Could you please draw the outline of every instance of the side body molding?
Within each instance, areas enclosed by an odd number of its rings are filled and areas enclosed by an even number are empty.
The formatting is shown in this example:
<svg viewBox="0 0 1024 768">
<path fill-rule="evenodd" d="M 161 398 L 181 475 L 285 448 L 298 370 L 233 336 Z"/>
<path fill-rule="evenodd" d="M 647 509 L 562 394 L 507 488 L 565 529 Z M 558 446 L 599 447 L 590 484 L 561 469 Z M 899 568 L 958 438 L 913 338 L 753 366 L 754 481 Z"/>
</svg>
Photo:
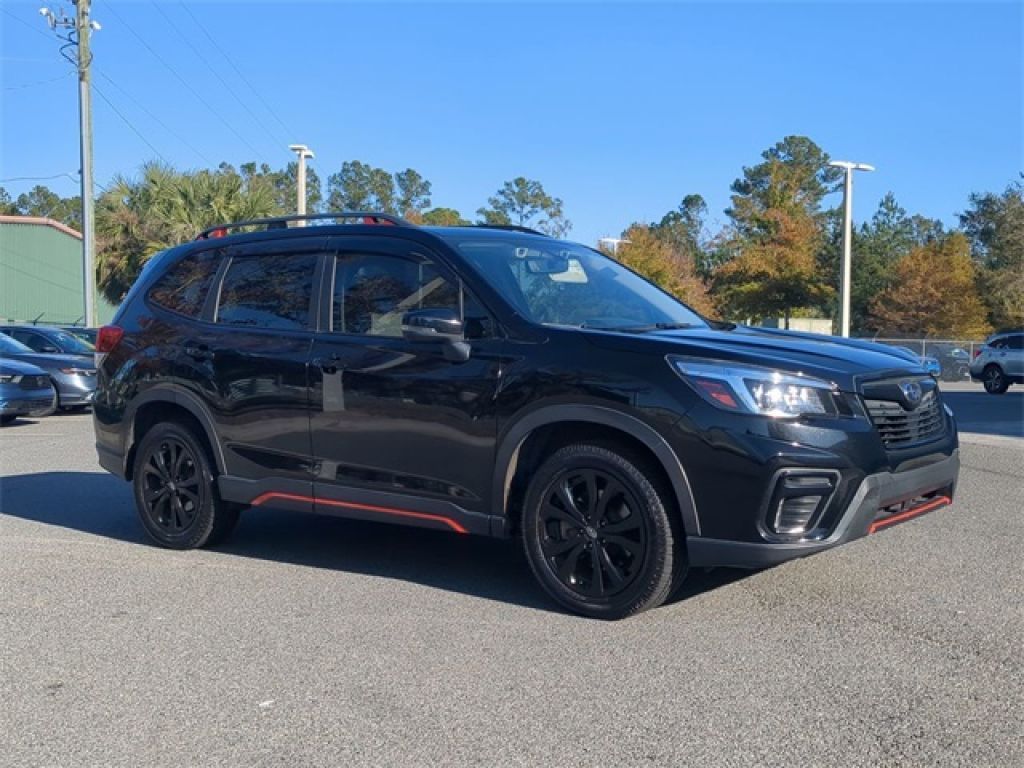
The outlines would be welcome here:
<svg viewBox="0 0 1024 768">
<path fill-rule="evenodd" d="M 543 407 L 528 414 L 517 421 L 506 431 L 499 444 L 492 485 L 492 508 L 497 513 L 493 519 L 507 525 L 507 506 L 512 480 L 516 472 L 520 449 L 531 433 L 539 427 L 562 422 L 587 422 L 609 427 L 622 431 L 643 443 L 656 457 L 670 480 L 680 511 L 685 533 L 689 536 L 700 536 L 700 525 L 690 484 L 679 458 L 665 439 L 646 423 L 626 413 L 597 405 L 579 404 L 560 404 Z M 500 531 L 494 531 L 494 535 L 504 535 Z"/>
<path fill-rule="evenodd" d="M 185 389 L 169 384 L 158 384 L 150 388 L 133 400 L 130 409 L 126 414 L 126 419 L 132 428 L 126 431 L 124 450 L 124 476 L 127 476 L 128 462 L 132 450 L 135 437 L 135 424 L 138 411 L 148 403 L 162 402 L 175 405 L 183 408 L 193 415 L 202 427 L 211 446 L 219 474 L 225 474 L 226 468 L 223 449 L 214 426 L 214 420 L 208 409 L 199 397 Z"/>
</svg>

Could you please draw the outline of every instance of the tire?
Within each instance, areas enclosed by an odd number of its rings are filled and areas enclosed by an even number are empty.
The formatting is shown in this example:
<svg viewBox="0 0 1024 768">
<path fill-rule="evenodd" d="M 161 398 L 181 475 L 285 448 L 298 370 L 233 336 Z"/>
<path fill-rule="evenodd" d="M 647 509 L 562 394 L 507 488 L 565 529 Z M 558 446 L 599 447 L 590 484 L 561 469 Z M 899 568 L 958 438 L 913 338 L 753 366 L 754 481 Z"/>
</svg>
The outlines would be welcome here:
<svg viewBox="0 0 1024 768">
<path fill-rule="evenodd" d="M 1000 395 L 1005 393 L 1009 386 L 1009 381 L 999 366 L 994 364 L 990 364 L 983 369 L 982 375 L 982 379 L 985 390 L 990 394 Z"/>
<path fill-rule="evenodd" d="M 13 423 L 18 417 L 16 414 L 5 414 L 0 416 L 0 426 L 7 426 Z"/>
<path fill-rule="evenodd" d="M 685 546 L 672 512 L 668 492 L 650 479 L 658 475 L 647 470 L 645 463 L 619 451 L 592 444 L 574 444 L 561 448 L 550 456 L 536 472 L 527 489 L 521 526 L 525 552 L 534 576 L 552 598 L 570 611 L 594 618 L 621 619 L 662 604 L 680 584 L 686 569 Z"/>
<path fill-rule="evenodd" d="M 145 435 L 137 451 L 133 475 L 133 486 L 137 511 L 145 531 L 156 544 L 171 549 L 192 549 L 218 543 L 226 539 L 238 522 L 240 508 L 219 498 L 216 488 L 213 466 L 204 442 L 187 427 L 175 422 L 164 422 L 156 425 Z"/>
</svg>

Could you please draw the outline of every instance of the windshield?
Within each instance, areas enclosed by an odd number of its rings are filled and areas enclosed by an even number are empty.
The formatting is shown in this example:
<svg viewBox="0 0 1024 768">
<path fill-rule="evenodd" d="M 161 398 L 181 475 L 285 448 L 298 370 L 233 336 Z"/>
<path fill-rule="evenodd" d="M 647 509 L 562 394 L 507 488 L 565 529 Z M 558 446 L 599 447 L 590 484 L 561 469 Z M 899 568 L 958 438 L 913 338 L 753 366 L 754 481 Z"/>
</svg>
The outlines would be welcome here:
<svg viewBox="0 0 1024 768">
<path fill-rule="evenodd" d="M 0 355 L 5 354 L 9 355 L 32 354 L 33 352 L 30 348 L 3 333 L 0 333 Z"/>
<path fill-rule="evenodd" d="M 706 322 L 695 312 L 612 259 L 588 248 L 542 237 L 511 236 L 506 239 L 468 235 L 449 236 L 449 240 L 489 283 L 526 318 L 539 324 L 631 331 L 640 331 L 692 326 L 707 327 Z"/>
<path fill-rule="evenodd" d="M 69 354 L 84 355 L 92 355 L 95 350 L 93 345 L 70 333 L 61 331 L 55 331 L 50 334 L 51 338 L 62 351 Z"/>
</svg>

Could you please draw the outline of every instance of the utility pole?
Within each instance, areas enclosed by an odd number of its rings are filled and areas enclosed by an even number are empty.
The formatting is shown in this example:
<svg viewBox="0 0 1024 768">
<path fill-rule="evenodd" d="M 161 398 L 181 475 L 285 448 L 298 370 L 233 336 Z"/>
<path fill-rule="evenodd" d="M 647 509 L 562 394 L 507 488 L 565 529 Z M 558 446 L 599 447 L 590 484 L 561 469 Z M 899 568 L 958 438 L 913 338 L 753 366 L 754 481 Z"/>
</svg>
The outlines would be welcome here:
<svg viewBox="0 0 1024 768">
<path fill-rule="evenodd" d="M 313 159 L 315 154 L 305 145 L 301 144 L 294 144 L 289 146 L 289 149 L 297 154 L 298 158 L 297 167 L 297 214 L 301 215 L 305 215 L 306 211 L 306 199 L 307 195 L 306 180 L 306 158 Z M 306 222 L 300 219 L 297 223 L 298 226 L 305 226 Z"/>
<path fill-rule="evenodd" d="M 846 339 L 850 334 L 852 263 L 852 211 L 853 171 L 857 170 L 866 171 L 875 171 L 874 167 L 867 164 L 844 161 L 833 161 L 828 164 L 833 167 L 845 169 L 844 192 L 843 250 L 841 273 L 841 298 L 840 335 Z"/>
<path fill-rule="evenodd" d="M 76 12 L 73 20 L 60 11 L 59 16 L 46 7 L 40 8 L 40 14 L 45 17 L 49 25 L 66 44 L 60 48 L 61 54 L 76 67 L 79 81 L 80 156 L 81 204 L 82 208 L 84 321 L 87 327 L 96 327 L 95 298 L 95 232 L 93 190 L 93 155 L 90 65 L 92 61 L 90 46 L 91 31 L 100 29 L 99 22 L 90 21 L 90 0 L 72 0 Z M 77 49 L 74 58 L 66 50 L 71 48 Z"/>
</svg>

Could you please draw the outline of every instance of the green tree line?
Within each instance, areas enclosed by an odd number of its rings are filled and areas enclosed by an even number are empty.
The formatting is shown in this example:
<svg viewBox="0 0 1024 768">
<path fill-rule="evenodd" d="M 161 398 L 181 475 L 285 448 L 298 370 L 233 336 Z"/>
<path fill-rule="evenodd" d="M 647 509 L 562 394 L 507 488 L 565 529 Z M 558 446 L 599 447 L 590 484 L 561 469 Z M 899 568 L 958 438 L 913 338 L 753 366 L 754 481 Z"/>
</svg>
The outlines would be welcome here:
<svg viewBox="0 0 1024 768">
<path fill-rule="evenodd" d="M 726 224 L 713 233 L 707 230 L 707 208 L 700 194 L 686 194 L 679 206 L 655 222 L 633 224 L 625 230 L 614 255 L 692 305 L 719 317 L 738 320 L 808 316 L 836 318 L 842 237 L 842 210 L 823 203 L 841 184 L 841 172 L 828 166 L 829 155 L 807 137 L 789 136 L 763 152 L 759 163 L 745 168 L 732 185 Z M 941 221 L 905 211 L 891 192 L 885 195 L 873 215 L 852 231 L 851 327 L 857 336 L 982 337 L 994 329 L 1024 326 L 1024 174 L 1001 191 L 970 194 L 955 230 L 947 231 Z"/>
<path fill-rule="evenodd" d="M 826 207 L 841 183 L 840 172 L 828 165 L 829 155 L 809 138 L 789 135 L 764 151 L 756 164 L 744 167 L 732 186 L 725 224 L 711 232 L 707 206 L 701 194 L 689 194 L 657 221 L 635 223 L 625 228 L 613 255 L 707 315 L 737 320 L 837 315 L 842 219 L 839 203 Z M 1000 192 L 970 193 L 955 229 L 947 232 L 941 221 L 905 211 L 890 191 L 874 213 L 853 230 L 852 328 L 859 335 L 975 337 L 996 328 L 1024 326 L 1024 179 L 1023 175 Z M 98 284 L 109 301 L 120 301 L 152 253 L 192 237 L 197 231 L 221 222 L 283 214 L 294 210 L 297 168 L 294 162 L 279 170 L 254 163 L 183 172 L 155 163 L 144 165 L 136 177 L 117 176 L 97 199 Z M 314 169 L 307 170 L 308 210 L 375 210 L 400 215 L 416 224 L 463 226 L 474 222 L 454 208 L 433 205 L 432 183 L 414 169 L 391 171 L 351 160 L 322 182 Z M 476 223 L 527 226 L 561 238 L 571 230 L 562 200 L 549 194 L 539 181 L 519 177 L 504 182 L 475 214 Z M 14 199 L 0 187 L 0 212 L 50 217 L 76 227 L 80 226 L 79 198 L 63 198 L 40 185 Z"/>
</svg>

